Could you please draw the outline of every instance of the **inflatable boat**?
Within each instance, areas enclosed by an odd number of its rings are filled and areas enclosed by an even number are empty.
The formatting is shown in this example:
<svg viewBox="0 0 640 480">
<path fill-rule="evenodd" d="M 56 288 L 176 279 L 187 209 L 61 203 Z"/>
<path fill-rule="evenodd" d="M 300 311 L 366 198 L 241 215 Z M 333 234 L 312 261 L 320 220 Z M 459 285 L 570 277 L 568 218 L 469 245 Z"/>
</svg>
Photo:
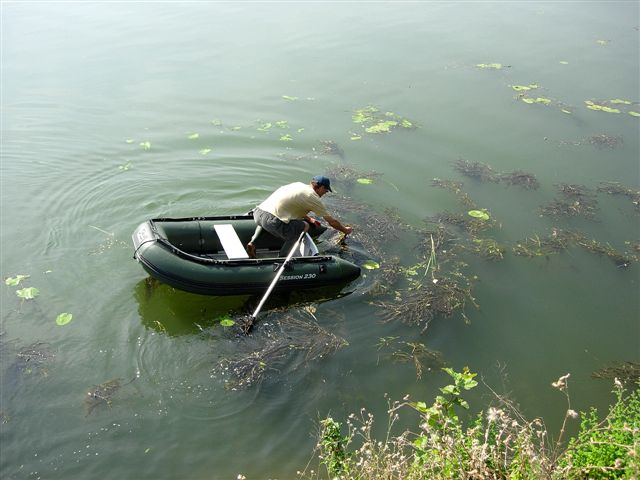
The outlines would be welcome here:
<svg viewBox="0 0 640 480">
<path fill-rule="evenodd" d="M 134 257 L 150 276 L 177 289 L 199 294 L 215 295 L 261 294 L 266 291 L 285 258 L 279 256 L 283 241 L 265 231 L 255 240 L 256 252 L 255 258 L 249 258 L 245 248 L 254 233 L 256 225 L 251 214 L 246 215 L 184 218 L 161 218 L 149 220 L 139 225 L 133 234 Z M 287 265 L 275 288 L 278 291 L 308 289 L 349 283 L 360 275 L 360 267 L 337 256 L 320 254 L 313 239 L 327 228 L 314 226 L 304 237 L 292 259 Z"/>
</svg>

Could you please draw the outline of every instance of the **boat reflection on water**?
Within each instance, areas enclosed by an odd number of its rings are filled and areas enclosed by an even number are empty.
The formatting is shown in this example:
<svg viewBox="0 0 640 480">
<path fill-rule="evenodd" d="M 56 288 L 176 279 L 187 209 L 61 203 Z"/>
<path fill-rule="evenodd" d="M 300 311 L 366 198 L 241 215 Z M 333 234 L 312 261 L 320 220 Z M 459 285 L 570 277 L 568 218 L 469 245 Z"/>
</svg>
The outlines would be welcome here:
<svg viewBox="0 0 640 480">
<path fill-rule="evenodd" d="M 138 304 L 138 311 L 143 325 L 147 328 L 169 336 L 190 335 L 197 334 L 219 326 L 221 320 L 225 318 L 238 319 L 250 313 L 260 300 L 260 295 L 215 296 L 201 295 L 185 292 L 166 285 L 148 276 L 135 286 L 134 297 Z M 265 310 L 288 307 L 292 308 L 309 303 L 321 303 L 351 294 L 352 290 L 341 285 L 335 285 L 311 290 L 280 292 L 273 292 L 265 306 Z"/>
</svg>

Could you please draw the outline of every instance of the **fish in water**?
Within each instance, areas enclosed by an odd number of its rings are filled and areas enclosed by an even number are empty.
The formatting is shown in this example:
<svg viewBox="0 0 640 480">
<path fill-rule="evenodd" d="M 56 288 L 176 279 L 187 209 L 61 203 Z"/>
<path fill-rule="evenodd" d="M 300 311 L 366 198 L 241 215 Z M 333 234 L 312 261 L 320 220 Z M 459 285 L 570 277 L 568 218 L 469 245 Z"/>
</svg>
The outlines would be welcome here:
<svg viewBox="0 0 640 480">
<path fill-rule="evenodd" d="M 85 417 L 90 415 L 91 413 L 98 405 L 105 404 L 110 408 L 114 394 L 121 388 L 133 382 L 138 377 L 136 376 L 129 381 L 123 384 L 121 378 L 116 378 L 92 387 L 87 393 L 84 401 L 86 413 Z"/>
</svg>

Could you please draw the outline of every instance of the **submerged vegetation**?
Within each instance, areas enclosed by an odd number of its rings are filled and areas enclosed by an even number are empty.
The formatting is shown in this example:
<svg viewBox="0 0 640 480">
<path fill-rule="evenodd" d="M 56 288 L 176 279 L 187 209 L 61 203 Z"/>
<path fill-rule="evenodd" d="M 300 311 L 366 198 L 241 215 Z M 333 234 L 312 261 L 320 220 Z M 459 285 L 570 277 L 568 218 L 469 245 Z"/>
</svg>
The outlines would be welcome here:
<svg viewBox="0 0 640 480">
<path fill-rule="evenodd" d="M 563 183 L 558 185 L 558 190 L 561 195 L 561 199 L 556 199 L 541 208 L 540 211 L 541 215 L 556 217 L 565 216 L 572 217 L 581 216 L 586 218 L 593 219 L 598 209 L 595 196 L 587 187 L 580 185 Z"/>
<path fill-rule="evenodd" d="M 472 162 L 462 159 L 458 159 L 454 164 L 454 168 L 463 175 L 470 177 L 483 182 L 503 183 L 510 185 L 520 186 L 526 189 L 535 190 L 539 189 L 539 183 L 534 175 L 518 170 L 508 173 L 495 171 L 491 166 L 481 162 Z"/>
<path fill-rule="evenodd" d="M 320 421 L 316 451 L 320 469 L 316 472 L 309 467 L 299 474 L 300 478 L 324 478 L 323 469 L 329 478 L 371 480 L 380 478 L 410 480 L 465 478 L 559 479 L 606 478 L 637 478 L 640 473 L 640 463 L 637 458 L 640 441 L 640 389 L 628 391 L 616 379 L 614 392 L 615 400 L 603 417 L 594 409 L 580 414 L 572 409 L 568 386 L 570 375 L 564 375 L 551 384 L 566 398 L 566 408 L 559 432 L 553 436 L 540 418 L 527 419 L 512 400 L 493 391 L 494 405 L 478 413 L 474 420 L 466 412 L 471 409 L 463 393 L 477 387 L 476 375 L 465 368 L 461 373 L 447 367 L 442 369 L 451 377 L 452 383 L 442 388 L 431 405 L 421 401 L 412 401 L 407 397 L 389 404 L 387 426 L 384 438 L 379 441 L 374 434 L 374 416 L 363 408 L 358 415 L 351 414 L 346 422 L 346 434 L 341 423 L 328 416 Z M 398 430 L 397 426 L 403 413 L 411 409 L 419 415 L 415 429 Z M 577 435 L 566 440 L 568 424 L 578 417 L 582 419 Z"/>
<path fill-rule="evenodd" d="M 310 304 L 296 311 L 285 313 L 281 311 L 271 312 L 269 321 L 261 323 L 262 335 L 252 335 L 253 341 L 249 342 L 244 336 L 239 336 L 232 354 L 224 356 L 213 369 L 213 374 L 224 379 L 226 388 L 233 390 L 246 388 L 260 382 L 271 373 L 291 372 L 302 366 L 332 353 L 348 344 L 345 340 L 319 325 L 315 316 L 315 307 Z"/>
<path fill-rule="evenodd" d="M 630 199 L 635 208 L 636 212 L 640 213 L 640 190 L 635 189 L 625 186 L 618 182 L 601 182 L 598 187 L 596 191 L 606 193 L 610 195 L 620 195 L 625 196 Z"/>
</svg>

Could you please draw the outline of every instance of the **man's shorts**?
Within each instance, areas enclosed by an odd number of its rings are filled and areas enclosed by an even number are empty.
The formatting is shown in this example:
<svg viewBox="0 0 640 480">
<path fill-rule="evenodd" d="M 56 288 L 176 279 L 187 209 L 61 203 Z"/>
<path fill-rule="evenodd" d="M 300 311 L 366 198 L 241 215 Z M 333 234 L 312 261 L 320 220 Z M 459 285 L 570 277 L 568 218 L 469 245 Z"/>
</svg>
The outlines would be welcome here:
<svg viewBox="0 0 640 480">
<path fill-rule="evenodd" d="M 262 210 L 259 208 L 255 208 L 253 212 L 254 219 L 257 224 L 263 227 L 266 231 L 279 238 L 286 240 L 297 239 L 304 230 L 305 225 L 305 221 L 300 219 L 293 219 L 286 223 L 281 220 L 277 217 L 270 213 Z"/>
</svg>

